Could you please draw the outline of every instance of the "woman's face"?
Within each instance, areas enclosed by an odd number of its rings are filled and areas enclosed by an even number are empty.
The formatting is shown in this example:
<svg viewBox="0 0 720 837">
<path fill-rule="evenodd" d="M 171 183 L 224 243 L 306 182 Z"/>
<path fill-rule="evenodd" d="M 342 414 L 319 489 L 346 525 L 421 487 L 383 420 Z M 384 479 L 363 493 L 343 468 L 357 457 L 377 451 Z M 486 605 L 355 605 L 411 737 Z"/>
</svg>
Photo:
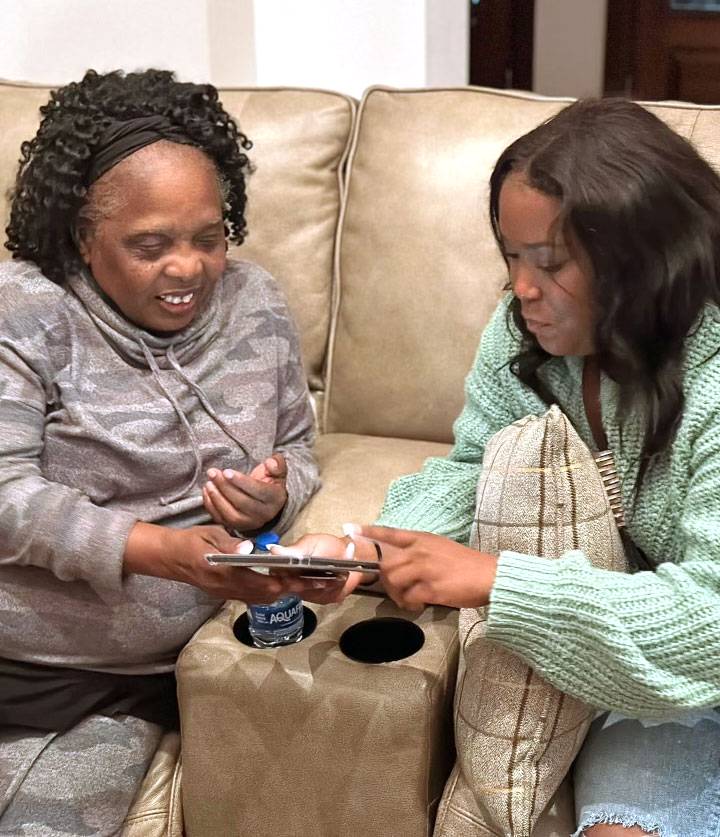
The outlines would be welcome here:
<svg viewBox="0 0 720 837">
<path fill-rule="evenodd" d="M 561 206 L 560 201 L 544 194 L 529 186 L 521 173 L 510 173 L 505 180 L 499 193 L 499 223 L 504 254 L 508 264 L 511 289 L 520 302 L 521 312 L 527 327 L 545 351 L 554 356 L 585 356 L 593 353 L 595 317 L 591 297 L 591 270 L 589 261 L 576 243 L 570 248 L 558 223 Z"/>
<path fill-rule="evenodd" d="M 198 149 L 161 141 L 144 148 L 122 161 L 96 182 L 95 187 L 99 195 L 105 184 L 117 197 L 117 206 L 103 216 L 81 235 L 80 253 L 101 288 L 127 318 L 144 329 L 156 332 L 174 332 L 186 327 L 206 305 L 226 265 L 226 247 L 221 195 L 215 170 L 211 161 Z"/>
</svg>

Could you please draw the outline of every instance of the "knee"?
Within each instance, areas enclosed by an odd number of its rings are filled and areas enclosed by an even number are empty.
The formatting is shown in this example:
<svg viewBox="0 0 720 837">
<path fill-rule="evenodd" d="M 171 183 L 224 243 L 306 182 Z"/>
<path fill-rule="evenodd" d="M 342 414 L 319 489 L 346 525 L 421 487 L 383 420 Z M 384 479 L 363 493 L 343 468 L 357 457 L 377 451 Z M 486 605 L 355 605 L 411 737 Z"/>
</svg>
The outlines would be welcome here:
<svg viewBox="0 0 720 837">
<path fill-rule="evenodd" d="M 641 837 L 649 835 L 653 837 L 658 837 L 658 832 L 648 832 L 642 829 L 638 826 L 633 826 L 627 827 L 620 824 L 596 824 L 584 830 L 584 837 Z"/>
</svg>

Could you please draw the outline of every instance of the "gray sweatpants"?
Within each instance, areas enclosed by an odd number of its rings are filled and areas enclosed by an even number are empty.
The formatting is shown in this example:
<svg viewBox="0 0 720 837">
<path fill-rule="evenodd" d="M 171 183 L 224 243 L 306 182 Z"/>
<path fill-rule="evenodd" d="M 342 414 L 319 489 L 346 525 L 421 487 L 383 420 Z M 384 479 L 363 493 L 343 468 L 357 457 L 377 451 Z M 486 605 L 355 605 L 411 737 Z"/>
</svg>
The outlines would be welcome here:
<svg viewBox="0 0 720 837">
<path fill-rule="evenodd" d="M 0 837 L 107 837 L 118 834 L 125 816 L 145 774 L 163 733 L 162 727 L 128 715 L 107 716 L 91 715 L 65 733 L 43 733 L 23 727 L 0 727 Z"/>
</svg>

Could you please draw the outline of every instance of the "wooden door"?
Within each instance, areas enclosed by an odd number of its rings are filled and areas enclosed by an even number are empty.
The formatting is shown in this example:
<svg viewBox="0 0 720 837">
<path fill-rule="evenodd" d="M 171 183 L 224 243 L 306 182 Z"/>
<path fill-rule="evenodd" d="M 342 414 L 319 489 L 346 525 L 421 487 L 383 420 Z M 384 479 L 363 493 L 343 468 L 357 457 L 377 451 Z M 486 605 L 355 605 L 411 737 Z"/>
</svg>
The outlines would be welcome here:
<svg viewBox="0 0 720 837">
<path fill-rule="evenodd" d="M 720 104 L 720 2 L 712 0 L 609 0 L 606 58 L 605 91 L 608 95 L 624 95 L 643 100 L 676 99 L 706 104 Z"/>
<path fill-rule="evenodd" d="M 470 7 L 470 59 L 469 78 L 470 84 L 505 89 L 510 88 L 528 90 L 532 89 L 533 38 L 534 26 L 534 0 L 472 0 Z"/>
</svg>

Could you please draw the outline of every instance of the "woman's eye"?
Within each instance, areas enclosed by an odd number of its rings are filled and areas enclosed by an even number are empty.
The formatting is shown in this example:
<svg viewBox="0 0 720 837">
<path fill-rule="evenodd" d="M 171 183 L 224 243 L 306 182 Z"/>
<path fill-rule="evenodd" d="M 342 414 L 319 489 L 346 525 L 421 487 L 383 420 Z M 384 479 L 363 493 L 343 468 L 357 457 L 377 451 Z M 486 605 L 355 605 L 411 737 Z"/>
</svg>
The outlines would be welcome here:
<svg viewBox="0 0 720 837">
<path fill-rule="evenodd" d="M 537 264 L 538 269 L 545 273 L 552 274 L 556 273 L 560 271 L 564 265 L 564 263 L 554 263 L 550 264 Z"/>
<path fill-rule="evenodd" d="M 224 237 L 214 236 L 213 237 L 205 238 L 199 240 L 198 245 L 202 248 L 208 250 L 214 249 L 224 243 Z"/>
<path fill-rule="evenodd" d="M 167 246 L 167 242 L 157 237 L 147 238 L 132 240 L 128 241 L 127 245 L 130 251 L 141 258 L 150 259 L 158 258 L 163 252 Z"/>
<path fill-rule="evenodd" d="M 134 248 L 136 253 L 142 258 L 152 260 L 158 258 L 163 253 L 164 247 L 161 245 L 142 245 Z"/>
</svg>

